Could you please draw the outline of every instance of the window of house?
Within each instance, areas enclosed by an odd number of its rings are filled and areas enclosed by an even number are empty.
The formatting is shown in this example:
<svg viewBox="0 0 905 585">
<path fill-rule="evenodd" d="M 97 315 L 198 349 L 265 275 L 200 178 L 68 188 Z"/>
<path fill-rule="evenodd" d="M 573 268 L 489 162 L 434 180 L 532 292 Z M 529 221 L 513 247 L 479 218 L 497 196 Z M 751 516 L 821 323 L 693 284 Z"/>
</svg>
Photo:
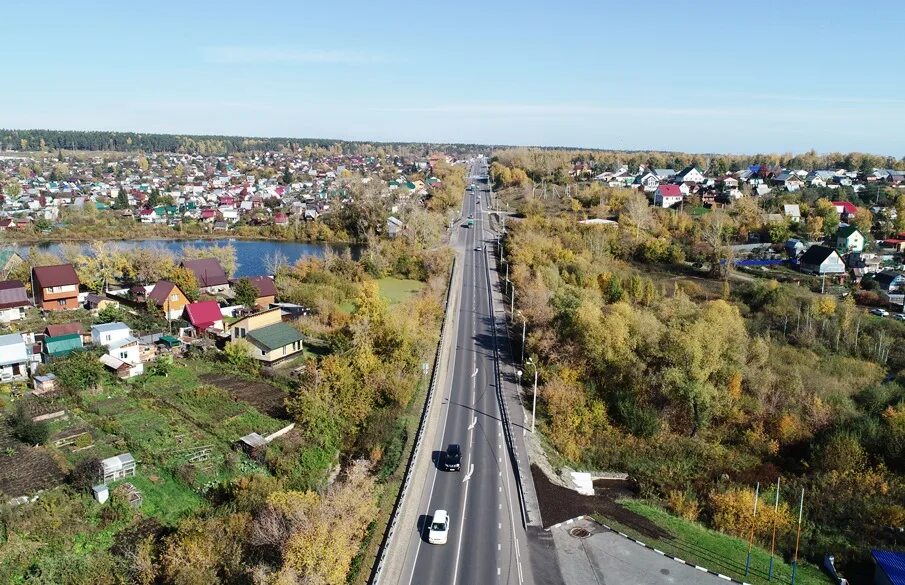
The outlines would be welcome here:
<svg viewBox="0 0 905 585">
<path fill-rule="evenodd" d="M 57 300 L 58 306 L 66 306 L 67 302 L 65 299 L 59 299 L 61 300 Z"/>
<path fill-rule="evenodd" d="M 126 352 L 120 352 L 120 359 L 124 359 L 123 360 L 127 359 L 128 355 L 128 353 Z"/>
<path fill-rule="evenodd" d="M 177 301 L 179 298 L 177 294 L 172 294 L 170 298 L 171 301 Z"/>
<path fill-rule="evenodd" d="M 261 354 L 262 356 L 266 356 L 266 352 L 265 350 L 261 350 Z"/>
</svg>

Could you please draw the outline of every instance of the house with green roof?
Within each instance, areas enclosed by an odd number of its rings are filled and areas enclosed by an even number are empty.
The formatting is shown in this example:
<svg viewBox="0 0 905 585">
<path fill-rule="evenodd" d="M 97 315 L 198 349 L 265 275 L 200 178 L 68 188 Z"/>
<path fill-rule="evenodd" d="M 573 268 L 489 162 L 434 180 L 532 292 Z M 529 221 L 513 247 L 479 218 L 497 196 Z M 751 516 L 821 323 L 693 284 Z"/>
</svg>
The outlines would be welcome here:
<svg viewBox="0 0 905 585">
<path fill-rule="evenodd" d="M 83 349 L 82 336 L 77 333 L 73 333 L 52 337 L 45 337 L 43 341 L 42 356 L 45 363 L 49 362 L 56 358 L 62 358 L 67 356 L 74 351 Z"/>
<path fill-rule="evenodd" d="M 255 329 L 247 332 L 246 339 L 254 348 L 252 356 L 268 365 L 272 365 L 301 353 L 303 349 L 303 335 L 291 325 L 282 322 L 278 322 L 271 325 Z"/>
<path fill-rule="evenodd" d="M 836 247 L 837 251 L 841 256 L 852 252 L 859 253 L 863 251 L 865 242 L 864 236 L 854 225 L 849 225 L 838 228 L 836 235 Z"/>
</svg>

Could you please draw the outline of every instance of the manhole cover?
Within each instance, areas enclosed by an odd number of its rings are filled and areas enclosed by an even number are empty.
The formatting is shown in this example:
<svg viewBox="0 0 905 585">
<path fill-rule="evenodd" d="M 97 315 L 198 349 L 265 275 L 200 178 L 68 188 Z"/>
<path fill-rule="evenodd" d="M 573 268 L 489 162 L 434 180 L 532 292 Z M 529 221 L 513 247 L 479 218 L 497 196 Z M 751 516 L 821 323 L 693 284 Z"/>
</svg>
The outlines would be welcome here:
<svg viewBox="0 0 905 585">
<path fill-rule="evenodd" d="M 569 533 L 572 536 L 576 538 L 587 538 L 592 534 L 586 529 L 577 527 L 570 530 Z"/>
</svg>

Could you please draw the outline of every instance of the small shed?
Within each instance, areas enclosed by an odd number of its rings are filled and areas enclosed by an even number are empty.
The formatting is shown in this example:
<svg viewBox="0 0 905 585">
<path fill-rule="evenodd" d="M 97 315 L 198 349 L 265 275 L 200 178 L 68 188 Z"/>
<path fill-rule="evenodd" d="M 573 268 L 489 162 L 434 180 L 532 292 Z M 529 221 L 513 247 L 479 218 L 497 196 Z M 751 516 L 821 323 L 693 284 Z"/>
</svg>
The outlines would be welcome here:
<svg viewBox="0 0 905 585">
<path fill-rule="evenodd" d="M 251 458 L 257 461 L 262 461 L 268 443 L 265 438 L 255 432 L 253 432 L 242 437 L 235 443 L 235 447 L 245 452 Z"/>
<path fill-rule="evenodd" d="M 105 485 L 117 480 L 136 475 L 136 462 L 133 456 L 129 452 L 101 460 L 102 472 L 101 480 Z"/>
<path fill-rule="evenodd" d="M 165 347 L 171 349 L 181 346 L 181 341 L 177 337 L 170 335 L 162 335 L 156 342 L 156 343 Z"/>
<path fill-rule="evenodd" d="M 57 377 L 52 373 L 34 377 L 33 382 L 33 387 L 34 389 L 33 394 L 38 395 L 42 395 L 46 393 L 51 392 L 57 389 Z"/>
<path fill-rule="evenodd" d="M 71 352 L 84 348 L 82 337 L 79 333 L 72 333 L 53 337 L 45 337 L 43 344 L 43 354 L 47 360 L 58 358 L 67 357 Z"/>
<path fill-rule="evenodd" d="M 105 503 L 109 498 L 109 490 L 106 484 L 99 484 L 92 487 L 93 496 L 98 503 Z"/>
</svg>

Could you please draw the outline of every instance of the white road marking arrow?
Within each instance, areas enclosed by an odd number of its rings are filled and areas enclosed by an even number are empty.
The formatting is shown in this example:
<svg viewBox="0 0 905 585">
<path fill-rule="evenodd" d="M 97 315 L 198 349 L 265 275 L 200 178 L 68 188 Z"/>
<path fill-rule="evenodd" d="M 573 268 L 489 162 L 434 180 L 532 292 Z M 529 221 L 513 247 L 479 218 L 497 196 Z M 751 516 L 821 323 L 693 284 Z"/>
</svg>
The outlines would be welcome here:
<svg viewBox="0 0 905 585">
<path fill-rule="evenodd" d="M 463 483 L 466 482 L 471 479 L 472 476 L 474 471 L 474 464 L 471 464 L 468 472 L 463 479 Z"/>
<path fill-rule="evenodd" d="M 471 424 L 469 425 L 468 430 L 472 430 L 476 425 L 477 421 L 477 419 L 475 416 Z"/>
<path fill-rule="evenodd" d="M 475 368 L 475 369 L 471 377 L 475 378 L 478 373 L 478 368 Z"/>
</svg>

